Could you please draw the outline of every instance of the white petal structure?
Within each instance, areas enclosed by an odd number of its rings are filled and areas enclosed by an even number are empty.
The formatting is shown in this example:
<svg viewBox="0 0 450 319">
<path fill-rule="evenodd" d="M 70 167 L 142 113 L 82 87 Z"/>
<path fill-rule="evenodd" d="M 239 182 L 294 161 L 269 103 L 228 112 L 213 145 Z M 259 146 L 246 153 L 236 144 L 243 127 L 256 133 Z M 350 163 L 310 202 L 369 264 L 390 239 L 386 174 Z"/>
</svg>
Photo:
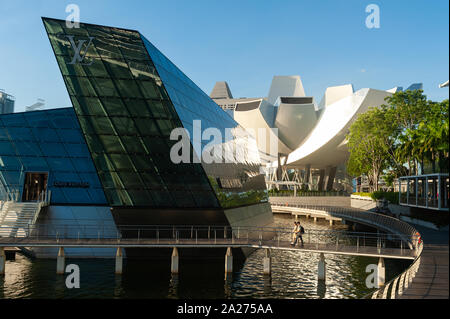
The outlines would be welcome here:
<svg viewBox="0 0 450 319">
<path fill-rule="evenodd" d="M 305 93 L 301 80 L 300 76 L 274 76 L 270 87 L 269 94 L 267 99 L 270 104 L 275 104 L 276 100 L 281 96 L 304 97 Z"/>
<path fill-rule="evenodd" d="M 346 139 L 350 126 L 360 113 L 366 112 L 370 107 L 377 107 L 386 103 L 385 98 L 404 89 L 400 87 L 395 87 L 389 90 L 361 89 L 355 92 L 351 84 L 340 85 L 327 88 L 321 101 L 318 106 L 312 97 L 306 97 L 300 76 L 274 76 L 268 97 L 264 98 L 239 100 L 235 102 L 234 119 L 256 138 L 262 161 L 266 163 L 268 168 L 297 169 L 304 170 L 304 175 L 307 185 L 312 178 L 312 171 L 318 174 L 318 190 L 332 189 L 335 176 L 341 172 L 346 176 L 345 169 L 339 171 L 338 167 L 343 167 L 349 156 Z M 423 85 L 419 83 L 413 83 L 407 90 L 423 89 Z M 275 153 L 269 148 L 274 145 L 278 148 Z M 219 86 L 224 87 L 223 83 L 215 86 L 215 90 Z M 283 173 L 283 180 L 288 174 Z M 277 180 L 281 175 L 277 172 Z"/>
<path fill-rule="evenodd" d="M 391 94 L 385 91 L 370 89 L 362 89 L 354 93 L 331 104 L 326 106 L 319 120 L 309 136 L 300 147 L 289 154 L 286 165 L 298 167 L 306 167 L 308 164 L 315 168 L 325 168 L 328 166 L 337 166 L 345 162 L 348 157 L 348 152 L 344 142 L 350 126 L 357 117 L 357 115 L 366 111 L 370 107 L 376 107 L 385 103 L 385 98 Z"/>
</svg>

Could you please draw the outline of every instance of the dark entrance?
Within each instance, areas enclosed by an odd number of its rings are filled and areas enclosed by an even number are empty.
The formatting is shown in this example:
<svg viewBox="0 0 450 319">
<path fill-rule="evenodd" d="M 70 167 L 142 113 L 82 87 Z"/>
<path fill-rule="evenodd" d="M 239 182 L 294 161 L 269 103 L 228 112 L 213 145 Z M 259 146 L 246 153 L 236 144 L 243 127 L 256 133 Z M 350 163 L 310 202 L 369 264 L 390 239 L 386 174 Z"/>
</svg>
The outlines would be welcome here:
<svg viewBox="0 0 450 319">
<path fill-rule="evenodd" d="M 45 192 L 47 187 L 48 173 L 35 173 L 27 172 L 25 176 L 25 180 L 22 195 L 22 202 L 31 201 L 37 201 L 42 193 Z"/>
</svg>

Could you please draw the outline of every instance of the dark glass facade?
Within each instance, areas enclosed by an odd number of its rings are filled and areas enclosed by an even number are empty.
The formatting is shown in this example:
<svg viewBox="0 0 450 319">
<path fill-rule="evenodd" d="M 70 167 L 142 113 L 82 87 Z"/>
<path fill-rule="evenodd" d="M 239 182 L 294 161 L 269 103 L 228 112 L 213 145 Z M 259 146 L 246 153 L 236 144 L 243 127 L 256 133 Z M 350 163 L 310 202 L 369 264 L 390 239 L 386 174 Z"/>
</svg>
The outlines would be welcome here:
<svg viewBox="0 0 450 319">
<path fill-rule="evenodd" d="M 145 38 L 135 31 L 80 23 L 80 28 L 66 28 L 65 21 L 44 18 L 44 23 L 88 147 L 109 205 L 116 207 L 137 207 L 204 208 L 229 208 L 258 203 L 267 201 L 267 194 L 263 176 L 259 172 L 260 163 L 256 144 L 253 138 L 239 129 L 237 123 L 222 110 L 200 89 Z M 223 136 L 219 142 L 227 154 L 234 154 L 239 149 L 238 155 L 225 163 L 173 163 L 170 158 L 171 147 L 177 142 L 170 139 L 170 134 L 174 128 L 185 127 L 191 136 L 190 150 L 200 154 L 209 141 L 202 141 L 199 149 L 193 141 L 193 120 L 201 120 L 202 131 L 209 127 L 218 128 Z M 227 137 L 226 128 L 233 129 Z"/>
<path fill-rule="evenodd" d="M 206 147 L 213 139 L 202 139 L 201 144 L 194 141 L 194 121 L 200 121 L 202 132 L 209 128 L 215 128 L 219 130 L 222 138 L 220 142 L 222 151 L 222 158 L 218 162 L 208 163 L 202 160 L 202 165 L 208 177 L 222 208 L 229 208 L 262 202 L 266 202 L 268 198 L 264 177 L 259 173 L 260 161 L 258 150 L 255 139 L 246 132 L 204 92 L 152 44 L 145 37 L 141 35 L 149 54 L 175 108 L 181 119 L 183 126 L 189 131 L 192 143 L 197 154 L 201 153 L 203 156 L 207 151 Z"/>
<path fill-rule="evenodd" d="M 182 125 L 137 32 L 82 24 L 80 29 L 66 29 L 64 21 L 45 20 L 45 24 L 68 90 L 110 206 L 188 207 L 218 207 L 218 203 L 200 164 L 173 164 L 170 159 L 170 131 Z M 84 58 L 87 64 L 70 64 L 74 54 L 68 35 L 74 35 L 75 42 L 91 37 L 95 37 Z"/>
<path fill-rule="evenodd" d="M 47 175 L 46 186 L 51 192 L 51 204 L 96 204 L 103 205 L 107 204 L 99 179 L 83 137 L 73 108 L 63 108 L 46 111 L 40 111 L 0 115 L 0 186 L 2 194 L 11 193 L 18 193 L 20 198 L 22 197 L 27 174 L 36 173 L 42 173 Z"/>
</svg>

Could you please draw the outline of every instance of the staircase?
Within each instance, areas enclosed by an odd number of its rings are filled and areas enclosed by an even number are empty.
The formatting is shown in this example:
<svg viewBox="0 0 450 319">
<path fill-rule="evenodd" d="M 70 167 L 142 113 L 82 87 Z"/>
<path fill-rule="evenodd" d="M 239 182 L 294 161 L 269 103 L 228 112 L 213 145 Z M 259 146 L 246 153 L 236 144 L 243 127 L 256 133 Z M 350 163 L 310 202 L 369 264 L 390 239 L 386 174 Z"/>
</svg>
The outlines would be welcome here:
<svg viewBox="0 0 450 319">
<path fill-rule="evenodd" d="M 8 201 L 3 204 L 2 210 L 1 208 L 0 213 L 0 237 L 24 237 L 28 236 L 28 232 L 30 228 L 35 222 L 38 216 L 43 203 L 44 202 L 20 202 Z"/>
</svg>

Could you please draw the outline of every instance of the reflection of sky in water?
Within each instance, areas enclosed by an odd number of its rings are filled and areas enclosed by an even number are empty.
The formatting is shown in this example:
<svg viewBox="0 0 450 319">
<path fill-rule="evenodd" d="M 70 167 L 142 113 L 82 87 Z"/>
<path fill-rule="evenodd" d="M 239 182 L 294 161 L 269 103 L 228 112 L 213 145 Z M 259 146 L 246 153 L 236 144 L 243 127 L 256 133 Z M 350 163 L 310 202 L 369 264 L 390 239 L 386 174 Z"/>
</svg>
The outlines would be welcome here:
<svg viewBox="0 0 450 319">
<path fill-rule="evenodd" d="M 293 251 L 272 251 L 272 278 L 263 276 L 262 269 L 263 250 L 257 250 L 245 261 L 241 268 L 235 267 L 235 271 L 231 277 L 224 281 L 224 260 L 217 260 L 206 263 L 180 260 L 180 275 L 174 277 L 170 275 L 170 255 L 167 260 L 149 261 L 128 261 L 125 266 L 125 273 L 121 276 L 114 276 L 114 259 L 66 259 L 66 265 L 72 263 L 79 265 L 81 273 L 81 289 L 66 289 L 65 284 L 65 276 L 56 276 L 56 260 L 44 259 L 31 260 L 19 254 L 16 255 L 16 261 L 7 261 L 5 278 L 0 278 L 0 298 L 313 298 L 359 298 L 371 291 L 365 287 L 365 267 L 371 263 L 377 263 L 377 258 L 343 256 L 326 254 L 325 258 L 327 265 L 327 279 L 325 285 L 317 280 L 318 254 Z M 408 261 L 385 260 L 387 281 L 407 267 Z M 302 220 L 302 225 L 307 229 L 330 229 L 325 221 L 316 224 Z M 289 219 L 276 217 L 276 223 L 285 227 L 290 227 L 293 221 Z M 332 227 L 342 229 L 346 226 L 338 225 Z"/>
</svg>

